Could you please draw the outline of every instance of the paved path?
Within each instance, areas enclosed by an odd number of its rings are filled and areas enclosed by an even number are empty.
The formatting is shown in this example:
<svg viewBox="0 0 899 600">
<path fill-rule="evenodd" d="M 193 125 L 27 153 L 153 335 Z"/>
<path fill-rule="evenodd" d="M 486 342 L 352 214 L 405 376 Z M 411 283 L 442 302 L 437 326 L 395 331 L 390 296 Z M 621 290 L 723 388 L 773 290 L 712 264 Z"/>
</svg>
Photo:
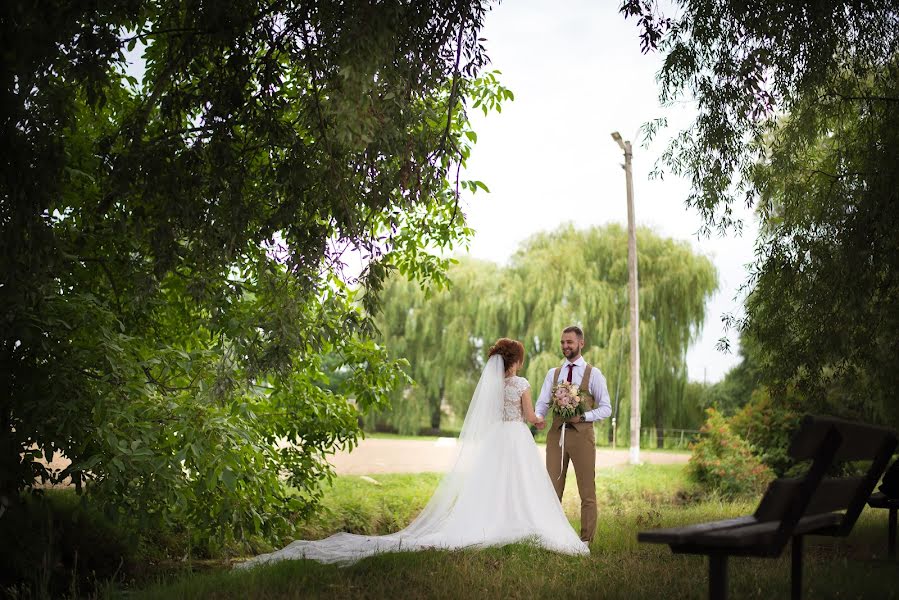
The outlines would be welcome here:
<svg viewBox="0 0 899 600">
<path fill-rule="evenodd" d="M 341 452 L 332 457 L 330 461 L 339 475 L 349 475 L 391 473 L 443 472 L 450 468 L 454 454 L 455 438 L 440 438 L 436 440 L 409 440 L 374 438 L 362 439 L 358 446 L 351 453 Z M 689 461 L 690 453 L 683 453 L 641 451 L 641 462 L 652 464 L 681 464 Z M 599 448 L 597 452 L 597 468 L 628 464 L 629 451 L 625 449 L 609 449 Z M 538 445 L 541 460 L 545 460 L 545 446 Z"/>
</svg>

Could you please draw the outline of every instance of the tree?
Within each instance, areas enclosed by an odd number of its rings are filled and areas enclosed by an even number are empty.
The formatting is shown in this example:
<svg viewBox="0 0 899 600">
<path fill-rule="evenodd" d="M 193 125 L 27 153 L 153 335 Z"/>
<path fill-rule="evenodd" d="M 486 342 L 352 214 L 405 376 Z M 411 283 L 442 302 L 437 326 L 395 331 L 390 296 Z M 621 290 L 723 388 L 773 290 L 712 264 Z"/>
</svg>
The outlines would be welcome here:
<svg viewBox="0 0 899 600">
<path fill-rule="evenodd" d="M 628 372 L 621 358 L 628 342 L 627 315 L 627 255 L 626 232 L 616 224 L 582 231 L 569 226 L 550 233 L 534 235 L 514 256 L 510 268 L 511 282 L 503 299 L 506 318 L 502 324 L 524 341 L 531 355 L 526 374 L 531 381 L 541 382 L 548 369 L 558 364 L 558 335 L 566 325 L 577 324 L 584 329 L 587 342 L 583 355 L 603 370 L 610 385 Z M 658 236 L 644 227 L 638 231 L 638 269 L 640 273 L 640 294 L 641 376 L 645 397 L 640 409 L 651 416 L 661 446 L 662 429 L 683 411 L 686 351 L 704 322 L 706 300 L 717 288 L 717 275 L 707 257 L 695 255 L 686 244 Z M 617 424 L 626 427 L 626 418 Z"/>
<path fill-rule="evenodd" d="M 385 286 L 383 311 L 379 317 L 380 343 L 387 348 L 391 355 L 408 361 L 407 373 L 415 385 L 396 390 L 391 398 L 391 409 L 370 415 L 369 424 L 379 421 L 388 423 L 398 428 L 401 433 L 417 433 L 426 422 L 431 430 L 440 431 L 444 410 L 463 417 L 485 361 L 484 352 L 497 337 L 487 305 L 496 291 L 501 271 L 496 264 L 463 257 L 446 272 L 450 282 L 449 288 L 430 294 L 402 277 L 392 277 Z"/>
<path fill-rule="evenodd" d="M 358 433 L 356 409 L 383 405 L 390 390 L 403 380 L 400 369 L 371 338 L 381 284 L 392 269 L 421 282 L 442 283 L 447 262 L 439 251 L 469 234 L 457 205 L 459 187 L 476 189 L 480 182 L 453 183 L 474 139 L 465 115 L 468 107 L 491 108 L 512 95 L 489 74 L 478 75 L 487 60 L 477 36 L 487 7 L 480 1 L 345 3 L 250 2 L 184 3 L 161 0 L 153 3 L 115 2 L 95 6 L 6 3 L 2 11 L 3 38 L 12 49 L 3 56 L 7 102 L 1 131 L 4 154 L 0 184 L 0 303 L 3 307 L 0 347 L 0 493 L 10 499 L 39 479 L 54 481 L 69 477 L 94 500 L 131 519 L 185 519 L 200 539 L 252 531 L 286 532 L 292 518 L 314 508 L 320 481 L 332 473 L 324 457 L 338 447 L 352 448 Z M 34 459 L 61 451 L 73 461 L 63 473 L 50 473 Z M 139 52 L 147 68 L 141 79 L 128 74 L 125 51 Z M 327 368 L 352 372 L 338 394 L 329 389 Z M 344 265 L 355 252 L 364 268 L 358 278 Z"/>
<path fill-rule="evenodd" d="M 697 423 L 702 423 L 704 418 L 703 412 L 705 407 L 703 401 L 704 396 L 709 386 L 707 383 L 696 381 L 687 381 L 684 387 L 683 411 L 672 423 L 673 428 L 689 430 L 694 429 Z M 680 439 L 689 443 L 692 438 L 688 435 L 683 435 Z"/>
<path fill-rule="evenodd" d="M 755 357 L 757 351 L 751 337 L 741 336 L 740 347 L 741 360 L 727 372 L 722 380 L 711 385 L 704 389 L 701 398 L 701 405 L 706 408 L 714 408 L 726 417 L 730 417 L 751 401 L 754 392 L 762 386 L 759 369 L 757 365 L 758 361 Z"/>
<path fill-rule="evenodd" d="M 759 345 L 759 367 L 778 397 L 789 389 L 805 398 L 807 408 L 897 424 L 899 413 L 892 399 L 899 380 L 899 226 L 899 167 L 899 16 L 892 1 L 882 0 L 787 3 L 772 1 L 744 3 L 727 0 L 686 0 L 678 3 L 678 18 L 665 17 L 652 1 L 626 0 L 621 11 L 640 20 L 644 50 L 657 49 L 667 54 L 660 78 L 662 99 L 669 102 L 686 93 L 695 97 L 699 114 L 690 128 L 680 133 L 669 146 L 663 164 L 693 182 L 688 204 L 700 210 L 710 226 L 732 227 L 731 205 L 739 199 L 756 208 L 764 223 L 750 280 L 746 319 L 736 324 Z"/>
<path fill-rule="evenodd" d="M 393 400 L 394 413 L 387 418 L 411 432 L 420 426 L 426 404 L 433 415 L 443 402 L 458 414 L 464 414 L 489 345 L 501 335 L 522 340 L 527 349 L 525 376 L 535 385 L 541 384 L 548 369 L 559 364 L 558 337 L 565 325 L 580 324 L 587 334 L 586 357 L 604 371 L 612 394 L 616 394 L 615 383 L 627 370 L 621 358 L 628 342 L 627 309 L 627 233 L 617 225 L 580 231 L 568 226 L 527 239 L 504 270 L 490 263 L 466 260 L 450 269 L 451 289 L 428 297 L 405 282 L 396 280 L 385 287 L 383 342 L 395 355 L 409 359 L 409 374 L 425 397 L 413 388 Z M 640 231 L 639 266 L 641 274 L 641 331 L 643 348 L 643 375 L 648 400 L 645 404 L 657 429 L 687 422 L 697 427 L 703 418 L 697 407 L 684 405 L 685 355 L 704 318 L 705 302 L 716 286 L 716 274 L 708 258 L 695 255 L 686 244 L 662 238 L 645 228 Z"/>
</svg>

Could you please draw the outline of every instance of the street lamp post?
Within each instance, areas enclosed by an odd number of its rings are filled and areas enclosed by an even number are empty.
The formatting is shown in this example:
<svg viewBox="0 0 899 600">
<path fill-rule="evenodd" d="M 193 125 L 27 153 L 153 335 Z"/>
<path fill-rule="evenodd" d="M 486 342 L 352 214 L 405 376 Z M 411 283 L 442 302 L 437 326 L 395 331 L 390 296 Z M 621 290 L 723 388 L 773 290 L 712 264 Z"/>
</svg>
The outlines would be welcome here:
<svg viewBox="0 0 899 600">
<path fill-rule="evenodd" d="M 630 445 L 629 460 L 630 464 L 640 464 L 640 373 L 638 285 L 636 239 L 632 174 L 632 147 L 630 141 L 623 141 L 621 135 L 615 131 L 611 136 L 624 152 L 625 162 L 622 166 L 625 170 L 626 178 L 628 225 L 628 290 L 630 310 L 630 334 L 631 338 L 630 349 L 630 389 L 631 403 L 630 426 Z"/>
</svg>

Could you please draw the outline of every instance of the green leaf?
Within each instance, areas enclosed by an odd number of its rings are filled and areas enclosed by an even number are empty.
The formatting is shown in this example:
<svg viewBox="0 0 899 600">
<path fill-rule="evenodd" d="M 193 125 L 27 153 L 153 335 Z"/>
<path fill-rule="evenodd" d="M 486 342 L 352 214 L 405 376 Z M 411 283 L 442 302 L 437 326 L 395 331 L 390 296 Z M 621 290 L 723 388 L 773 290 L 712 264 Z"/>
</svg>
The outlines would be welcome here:
<svg viewBox="0 0 899 600">
<path fill-rule="evenodd" d="M 220 477 L 222 481 L 226 487 L 230 492 L 234 492 L 236 488 L 236 475 L 229 468 L 225 468 L 221 473 Z"/>
</svg>

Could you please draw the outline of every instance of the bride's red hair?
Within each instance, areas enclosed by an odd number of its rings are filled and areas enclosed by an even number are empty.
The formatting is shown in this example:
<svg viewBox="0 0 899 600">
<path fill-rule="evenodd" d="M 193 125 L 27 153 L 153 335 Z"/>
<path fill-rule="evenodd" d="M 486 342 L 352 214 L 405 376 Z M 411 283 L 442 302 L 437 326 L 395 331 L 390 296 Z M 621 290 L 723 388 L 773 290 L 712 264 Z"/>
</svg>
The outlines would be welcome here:
<svg viewBox="0 0 899 600">
<path fill-rule="evenodd" d="M 516 340 L 505 338 L 499 338 L 489 350 L 488 357 L 499 355 L 503 358 L 504 364 L 504 369 L 508 369 L 512 365 L 517 362 L 523 362 L 524 356 L 524 348 L 522 343 Z"/>
</svg>

